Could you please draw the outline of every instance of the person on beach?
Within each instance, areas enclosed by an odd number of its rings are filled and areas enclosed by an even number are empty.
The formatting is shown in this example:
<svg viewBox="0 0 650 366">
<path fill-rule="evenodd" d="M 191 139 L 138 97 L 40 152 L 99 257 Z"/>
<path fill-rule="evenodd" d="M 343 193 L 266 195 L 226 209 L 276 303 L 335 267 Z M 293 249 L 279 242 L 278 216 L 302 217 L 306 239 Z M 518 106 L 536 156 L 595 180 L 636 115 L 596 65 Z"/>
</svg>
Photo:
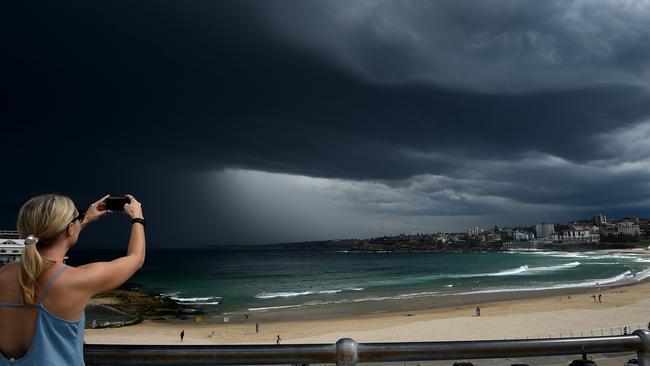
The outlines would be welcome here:
<svg viewBox="0 0 650 366">
<path fill-rule="evenodd" d="M 180 341 L 183 342 L 184 336 L 185 335 L 184 328 L 180 333 Z"/>
<path fill-rule="evenodd" d="M 280 335 L 277 335 L 276 344 L 280 344 L 281 340 L 281 339 Z"/>
<path fill-rule="evenodd" d="M 480 308 L 478 305 L 475 310 L 475 315 L 478 317 L 480 317 Z"/>
<path fill-rule="evenodd" d="M 593 299 L 594 303 L 597 301 L 596 296 L 597 295 L 593 294 L 591 296 Z"/>
<path fill-rule="evenodd" d="M 64 260 L 68 249 L 77 243 L 81 231 L 89 224 L 110 213 L 106 208 L 106 196 L 90 205 L 86 211 L 76 208 L 74 202 L 68 197 L 56 194 L 48 194 L 31 198 L 19 210 L 17 221 L 18 232 L 25 241 L 21 261 L 7 264 L 0 268 L 0 350 L 0 366 L 17 365 L 84 365 L 83 346 L 84 342 L 85 306 L 94 295 L 114 289 L 124 283 L 143 265 L 145 257 L 145 243 L 144 220 L 141 205 L 133 196 L 127 196 L 130 202 L 123 205 L 123 212 L 130 217 L 131 231 L 127 254 L 110 262 L 96 262 L 76 267 L 65 265 Z"/>
<path fill-rule="evenodd" d="M 599 294 L 598 297 L 598 302 L 601 303 L 602 301 L 602 294 Z"/>
</svg>

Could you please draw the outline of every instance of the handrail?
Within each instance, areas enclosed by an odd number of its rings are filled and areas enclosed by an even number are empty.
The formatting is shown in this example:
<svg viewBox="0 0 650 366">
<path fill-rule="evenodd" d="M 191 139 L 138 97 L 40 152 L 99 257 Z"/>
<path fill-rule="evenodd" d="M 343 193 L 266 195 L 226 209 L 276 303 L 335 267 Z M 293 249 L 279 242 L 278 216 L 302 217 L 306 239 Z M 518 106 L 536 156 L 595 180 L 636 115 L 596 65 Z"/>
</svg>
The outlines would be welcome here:
<svg viewBox="0 0 650 366">
<path fill-rule="evenodd" d="M 87 366 L 122 365 L 249 365 L 335 363 L 339 366 L 354 366 L 359 362 L 384 362 L 498 358 L 583 354 L 587 353 L 636 352 L 640 366 L 650 366 L 650 330 L 637 330 L 632 335 L 617 336 L 532 340 L 464 341 L 395 343 L 358 343 L 348 338 L 341 339 L 335 344 L 259 345 L 193 345 L 183 346 L 161 345 L 105 345 L 93 344 L 85 345 L 85 361 Z"/>
</svg>

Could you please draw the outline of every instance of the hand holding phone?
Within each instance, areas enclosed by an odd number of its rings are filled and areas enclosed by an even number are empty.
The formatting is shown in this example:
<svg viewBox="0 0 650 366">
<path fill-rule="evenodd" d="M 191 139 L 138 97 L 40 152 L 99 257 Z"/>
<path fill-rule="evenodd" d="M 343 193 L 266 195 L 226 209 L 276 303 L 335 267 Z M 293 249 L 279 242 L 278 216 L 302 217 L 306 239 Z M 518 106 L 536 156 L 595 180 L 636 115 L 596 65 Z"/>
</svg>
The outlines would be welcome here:
<svg viewBox="0 0 650 366">
<path fill-rule="evenodd" d="M 135 218 L 144 219 L 141 203 L 134 197 L 131 195 L 126 194 L 128 195 L 125 196 L 131 201 L 126 205 L 125 206 L 124 213 L 135 219 Z"/>
<path fill-rule="evenodd" d="M 105 210 L 114 211 L 123 211 L 124 209 L 124 205 L 130 203 L 131 201 L 129 197 L 123 196 L 110 196 L 106 198 L 104 202 L 104 206 Z"/>
</svg>

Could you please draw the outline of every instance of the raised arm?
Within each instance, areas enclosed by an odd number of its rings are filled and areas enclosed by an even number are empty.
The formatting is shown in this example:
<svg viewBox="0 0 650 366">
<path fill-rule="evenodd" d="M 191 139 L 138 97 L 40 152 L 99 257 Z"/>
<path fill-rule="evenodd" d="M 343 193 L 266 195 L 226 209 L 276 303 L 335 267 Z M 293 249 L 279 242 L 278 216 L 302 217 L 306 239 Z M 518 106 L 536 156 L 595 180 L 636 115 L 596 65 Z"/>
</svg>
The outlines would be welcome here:
<svg viewBox="0 0 650 366">
<path fill-rule="evenodd" d="M 127 255 L 109 262 L 97 262 L 78 267 L 77 269 L 80 273 L 80 284 L 83 290 L 90 297 L 96 294 L 114 289 L 118 287 L 129 279 L 136 271 L 142 267 L 145 257 L 145 238 L 144 223 L 134 219 L 140 219 L 144 220 L 141 205 L 133 196 L 127 195 L 131 201 L 124 206 L 124 213 L 128 215 L 133 220 L 132 225 L 128 248 Z"/>
</svg>

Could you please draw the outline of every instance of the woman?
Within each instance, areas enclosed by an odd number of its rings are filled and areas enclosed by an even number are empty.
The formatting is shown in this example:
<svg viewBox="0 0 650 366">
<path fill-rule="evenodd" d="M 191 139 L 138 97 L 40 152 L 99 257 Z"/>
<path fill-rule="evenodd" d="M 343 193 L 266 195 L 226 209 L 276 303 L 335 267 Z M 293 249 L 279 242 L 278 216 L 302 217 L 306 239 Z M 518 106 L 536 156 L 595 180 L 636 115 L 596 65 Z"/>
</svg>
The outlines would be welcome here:
<svg viewBox="0 0 650 366">
<path fill-rule="evenodd" d="M 109 213 L 105 208 L 106 196 L 90 205 L 86 212 L 76 209 L 71 199 L 65 196 L 50 194 L 32 198 L 22 206 L 19 212 L 17 226 L 20 236 L 26 238 L 21 261 L 8 264 L 0 268 L 0 366 L 11 365 L 83 365 L 84 309 L 89 300 L 96 294 L 117 288 L 127 280 L 143 265 L 145 254 L 144 219 L 140 203 L 132 196 L 128 196 L 131 202 L 124 205 L 124 213 L 131 217 L 132 226 L 127 255 L 110 262 L 98 262 L 76 267 L 67 266 L 63 262 L 67 250 L 76 243 L 80 232 L 85 226 Z"/>
</svg>

